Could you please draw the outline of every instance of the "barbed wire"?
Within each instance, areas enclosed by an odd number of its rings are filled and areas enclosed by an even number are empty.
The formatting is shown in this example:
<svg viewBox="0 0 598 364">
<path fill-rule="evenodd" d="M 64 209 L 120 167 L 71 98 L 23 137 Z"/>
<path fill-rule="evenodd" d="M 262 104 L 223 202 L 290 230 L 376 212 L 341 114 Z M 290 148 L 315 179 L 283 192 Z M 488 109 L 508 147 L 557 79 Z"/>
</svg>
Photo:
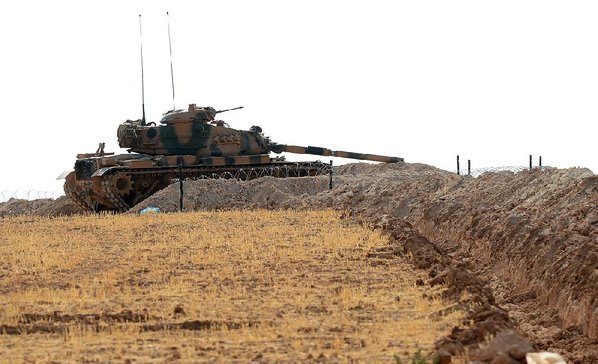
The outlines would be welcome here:
<svg viewBox="0 0 598 364">
<path fill-rule="evenodd" d="M 205 172 L 194 176 L 187 176 L 183 178 L 184 181 L 210 179 L 224 179 L 247 180 L 268 176 L 275 177 L 294 177 L 322 175 L 328 174 L 334 168 L 329 164 L 318 162 L 299 162 L 278 166 L 259 168 L 252 167 L 248 168 L 237 168 L 226 170 Z M 180 178 L 174 178 L 170 183 L 178 183 Z"/>
<path fill-rule="evenodd" d="M 523 166 L 502 166 L 498 167 L 486 167 L 471 169 L 471 176 L 478 177 L 484 173 L 492 173 L 508 171 L 510 172 L 517 173 L 522 171 L 529 170 L 529 167 Z M 459 174 L 464 175 L 468 174 L 467 168 L 459 170 Z M 537 169 L 544 170 L 552 167 L 545 166 L 540 167 L 533 167 L 533 169 Z"/>
<path fill-rule="evenodd" d="M 33 190 L 20 190 L 4 190 L 0 191 L 0 203 L 5 202 L 11 199 L 35 200 L 36 199 L 56 199 L 64 195 L 64 191 L 55 191 Z"/>
</svg>

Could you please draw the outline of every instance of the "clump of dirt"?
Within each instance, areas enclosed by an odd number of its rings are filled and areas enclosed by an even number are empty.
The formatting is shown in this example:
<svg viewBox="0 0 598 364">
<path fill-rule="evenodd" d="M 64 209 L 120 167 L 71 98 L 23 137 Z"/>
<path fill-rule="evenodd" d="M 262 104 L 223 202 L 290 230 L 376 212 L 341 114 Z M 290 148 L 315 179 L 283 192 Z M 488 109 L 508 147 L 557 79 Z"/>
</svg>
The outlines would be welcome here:
<svg viewBox="0 0 598 364">
<path fill-rule="evenodd" d="M 428 271 L 430 284 L 446 283 L 449 287 L 446 294 L 454 298 L 467 294 L 471 305 L 470 321 L 474 323 L 470 330 L 457 329 L 437 345 L 443 359 L 468 346 L 471 352 L 490 335 L 496 335 L 494 347 L 501 348 L 506 341 L 517 343 L 519 348 L 530 347 L 506 330 L 517 328 L 540 349 L 561 352 L 573 363 L 598 363 L 598 177 L 586 169 L 537 169 L 532 171 L 487 173 L 477 178 L 462 176 L 421 164 L 358 164 L 336 167 L 332 190 L 328 189 L 328 176 L 283 179 L 265 178 L 249 181 L 221 180 L 184 181 L 184 205 L 186 210 L 211 210 L 256 208 L 279 209 L 309 209 L 332 208 L 342 211 L 344 215 L 386 229 L 394 243 L 385 254 L 410 254 L 416 266 Z M 133 214 L 148 206 L 160 207 L 163 212 L 179 211 L 179 189 L 176 183 L 155 194 L 131 210 Z M 521 361 L 516 347 L 508 360 Z M 475 360 L 486 361 L 486 351 Z"/>
<path fill-rule="evenodd" d="M 48 216 L 68 216 L 83 213 L 81 209 L 66 196 L 62 196 L 56 199 L 46 199 L 28 200 L 11 198 L 7 201 L 0 204 L 0 217 L 27 215 Z"/>
</svg>

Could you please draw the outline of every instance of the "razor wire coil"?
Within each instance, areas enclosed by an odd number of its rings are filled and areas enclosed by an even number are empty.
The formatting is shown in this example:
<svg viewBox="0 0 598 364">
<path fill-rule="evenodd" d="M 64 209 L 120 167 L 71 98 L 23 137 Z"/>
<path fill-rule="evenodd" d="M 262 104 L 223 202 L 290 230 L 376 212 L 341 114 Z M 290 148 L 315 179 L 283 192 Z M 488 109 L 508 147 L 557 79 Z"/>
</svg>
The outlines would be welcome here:
<svg viewBox="0 0 598 364">
<path fill-rule="evenodd" d="M 485 173 L 489 173 L 508 172 L 518 173 L 524 171 L 529 170 L 529 167 L 523 166 L 501 166 L 499 167 L 483 167 L 479 168 L 471 169 L 471 174 L 469 174 L 473 177 L 478 177 Z M 468 175 L 468 171 L 467 168 L 462 168 L 458 170 L 460 175 Z M 545 166 L 540 166 L 542 167 L 537 166 L 532 168 L 534 169 L 545 170 L 553 167 Z"/>
<path fill-rule="evenodd" d="M 0 191 L 0 203 L 8 201 L 11 199 L 31 200 L 42 199 L 56 199 L 64 195 L 64 191 L 31 190 L 25 190 L 17 189 L 15 190 L 4 190 Z"/>
<path fill-rule="evenodd" d="M 315 164 L 307 162 L 303 163 L 299 162 L 282 166 L 274 166 L 266 168 L 239 168 L 232 171 L 228 170 L 206 173 L 200 173 L 196 175 L 183 177 L 183 181 L 213 179 L 224 179 L 247 180 L 270 176 L 273 177 L 295 177 L 306 176 L 308 171 L 312 171 L 314 175 L 323 175 L 328 174 L 334 168 L 327 164 Z M 180 178 L 176 177 L 170 183 L 176 183 L 180 182 Z"/>
</svg>

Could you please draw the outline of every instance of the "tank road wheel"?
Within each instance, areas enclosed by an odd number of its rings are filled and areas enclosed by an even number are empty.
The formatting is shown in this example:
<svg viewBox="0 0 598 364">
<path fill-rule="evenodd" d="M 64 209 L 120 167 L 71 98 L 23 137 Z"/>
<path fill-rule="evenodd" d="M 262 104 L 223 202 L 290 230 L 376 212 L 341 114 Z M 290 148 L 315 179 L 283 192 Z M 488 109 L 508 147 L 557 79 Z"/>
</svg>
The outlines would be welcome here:
<svg viewBox="0 0 598 364">
<path fill-rule="evenodd" d="M 113 186 L 116 193 L 121 197 L 127 195 L 132 191 L 133 191 L 133 183 L 130 175 L 124 174 L 119 174 L 113 181 Z"/>
</svg>

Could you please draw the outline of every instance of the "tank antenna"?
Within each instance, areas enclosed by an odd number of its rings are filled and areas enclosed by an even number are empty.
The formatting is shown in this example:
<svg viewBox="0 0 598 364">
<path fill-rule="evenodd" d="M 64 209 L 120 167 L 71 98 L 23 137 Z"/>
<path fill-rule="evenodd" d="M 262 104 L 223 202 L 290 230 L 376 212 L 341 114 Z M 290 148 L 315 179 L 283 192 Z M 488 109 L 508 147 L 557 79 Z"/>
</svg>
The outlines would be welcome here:
<svg viewBox="0 0 598 364">
<path fill-rule="evenodd" d="M 170 60 L 171 80 L 172 90 L 173 106 L 173 110 L 176 110 L 175 101 L 175 90 L 174 86 L 173 67 L 172 55 L 171 38 L 169 17 L 169 13 L 167 10 L 167 14 L 168 34 L 169 44 Z"/>
<path fill-rule="evenodd" d="M 142 92 L 142 125 L 146 125 L 145 109 L 144 96 L 144 75 L 143 54 L 142 35 L 141 14 L 139 14 L 139 23 L 140 35 L 141 57 L 141 70 Z"/>
</svg>

